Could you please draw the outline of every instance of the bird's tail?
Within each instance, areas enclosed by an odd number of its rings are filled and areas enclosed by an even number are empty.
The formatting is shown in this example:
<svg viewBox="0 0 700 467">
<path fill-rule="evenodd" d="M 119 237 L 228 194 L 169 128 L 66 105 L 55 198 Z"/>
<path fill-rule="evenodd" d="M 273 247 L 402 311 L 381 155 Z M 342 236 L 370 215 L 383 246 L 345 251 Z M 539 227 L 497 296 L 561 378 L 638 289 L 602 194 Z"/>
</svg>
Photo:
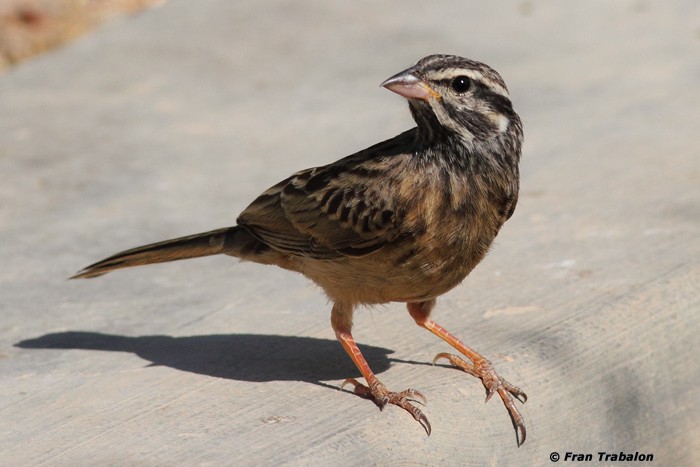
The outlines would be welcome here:
<svg viewBox="0 0 700 467">
<path fill-rule="evenodd" d="M 220 254 L 227 254 L 235 256 L 241 256 L 239 251 L 253 240 L 249 234 L 240 227 L 236 226 L 164 241 L 135 248 L 118 253 L 85 268 L 74 275 L 71 279 L 96 277 L 118 269 L 149 264 Z"/>
</svg>

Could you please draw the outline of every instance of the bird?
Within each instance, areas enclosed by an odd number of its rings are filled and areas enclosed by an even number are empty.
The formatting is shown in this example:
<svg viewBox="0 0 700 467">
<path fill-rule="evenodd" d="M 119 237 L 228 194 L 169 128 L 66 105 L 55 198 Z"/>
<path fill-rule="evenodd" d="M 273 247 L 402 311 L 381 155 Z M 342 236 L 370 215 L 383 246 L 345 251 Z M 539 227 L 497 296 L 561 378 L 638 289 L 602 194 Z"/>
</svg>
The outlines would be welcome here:
<svg viewBox="0 0 700 467">
<path fill-rule="evenodd" d="M 437 54 L 422 58 L 412 66 L 386 79 L 381 86 L 405 98 L 416 126 L 391 138 L 329 164 L 296 172 L 262 193 L 239 215 L 234 226 L 159 242 L 123 251 L 84 268 L 71 278 L 92 278 L 122 268 L 221 254 L 301 273 L 320 287 L 333 304 L 329 318 L 336 337 L 360 372 L 365 383 L 349 377 L 340 388 L 351 385 L 355 394 L 374 401 L 379 408 L 394 404 L 412 415 L 430 436 L 432 427 L 419 405 L 425 406 L 426 396 L 414 389 L 392 392 L 376 377 L 352 336 L 353 314 L 358 307 L 397 302 L 406 303 L 408 312 L 418 325 L 450 344 L 461 356 L 439 352 L 432 363 L 446 359 L 452 366 L 480 379 L 485 387 L 487 402 L 496 392 L 503 401 L 515 429 L 516 443 L 519 448 L 526 439 L 525 423 L 514 402 L 526 403 L 526 393 L 499 376 L 489 361 L 430 318 L 438 297 L 460 284 L 488 252 L 503 224 L 513 215 L 518 200 L 520 159 L 523 141 L 523 125 L 512 104 L 507 86 L 499 73 L 485 63 L 455 55 Z"/>
</svg>

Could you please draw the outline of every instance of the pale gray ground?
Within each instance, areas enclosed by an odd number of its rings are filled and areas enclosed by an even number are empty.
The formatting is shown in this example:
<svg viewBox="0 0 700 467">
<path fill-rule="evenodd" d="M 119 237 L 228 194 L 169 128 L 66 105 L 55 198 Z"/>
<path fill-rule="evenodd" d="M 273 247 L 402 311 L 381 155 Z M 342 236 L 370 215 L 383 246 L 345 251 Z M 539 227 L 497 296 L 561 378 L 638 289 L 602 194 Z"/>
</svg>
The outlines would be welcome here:
<svg viewBox="0 0 700 467">
<path fill-rule="evenodd" d="M 700 7 L 695 1 L 495 2 L 314 2 L 173 0 L 158 10 L 120 21 L 57 52 L 27 63 L 0 78 L 0 465 L 179 465 L 342 464 L 550 465 L 549 452 L 653 452 L 656 465 L 700 465 L 700 339 L 700 173 L 698 129 L 700 101 Z M 392 389 L 418 388 L 426 394 L 433 435 L 428 438 L 416 421 L 394 406 L 381 412 L 372 403 L 336 389 L 345 377 L 358 375 L 331 332 L 327 299 L 302 277 L 280 270 L 217 257 L 123 271 L 90 281 L 65 281 L 69 275 L 91 262 L 130 246 L 229 225 L 256 194 L 297 169 L 326 163 L 395 134 L 412 124 L 404 101 L 377 85 L 424 55 L 436 52 L 456 53 L 489 62 L 504 75 L 526 129 L 521 201 L 490 255 L 463 284 L 440 300 L 435 319 L 494 361 L 503 376 L 526 390 L 527 443 L 517 450 L 512 426 L 500 401 L 483 402 L 483 386 L 467 374 L 428 363 L 448 346 L 414 325 L 401 303 L 357 313 L 355 335 L 380 378 Z"/>
</svg>

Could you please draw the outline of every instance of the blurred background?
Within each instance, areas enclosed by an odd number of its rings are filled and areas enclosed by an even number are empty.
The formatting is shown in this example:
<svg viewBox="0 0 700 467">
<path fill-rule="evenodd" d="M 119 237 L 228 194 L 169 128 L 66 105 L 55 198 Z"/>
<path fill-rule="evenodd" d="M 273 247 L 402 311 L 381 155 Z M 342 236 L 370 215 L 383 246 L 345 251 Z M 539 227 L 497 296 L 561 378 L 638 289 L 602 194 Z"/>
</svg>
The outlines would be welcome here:
<svg viewBox="0 0 700 467">
<path fill-rule="evenodd" d="M 167 0 L 0 0 L 0 73 L 19 62 L 62 45 L 91 30 L 112 17 L 123 15 L 135 14 L 144 9 L 163 4 Z"/>
</svg>

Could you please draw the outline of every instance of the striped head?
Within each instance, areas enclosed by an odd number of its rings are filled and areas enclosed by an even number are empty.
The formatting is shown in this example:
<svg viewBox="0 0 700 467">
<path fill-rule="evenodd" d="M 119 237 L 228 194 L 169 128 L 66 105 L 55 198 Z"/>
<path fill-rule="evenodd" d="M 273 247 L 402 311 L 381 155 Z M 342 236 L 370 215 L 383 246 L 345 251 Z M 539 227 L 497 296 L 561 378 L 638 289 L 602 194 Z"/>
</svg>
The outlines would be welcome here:
<svg viewBox="0 0 700 467">
<path fill-rule="evenodd" d="M 387 79 L 382 85 L 408 99 L 410 108 L 418 127 L 419 133 L 423 139 L 432 140 L 441 136 L 457 136 L 468 146 L 484 143 L 507 134 L 522 140 L 522 130 L 519 118 L 513 109 L 505 82 L 495 70 L 483 63 L 452 55 L 430 55 L 420 60 L 413 66 Z"/>
</svg>

